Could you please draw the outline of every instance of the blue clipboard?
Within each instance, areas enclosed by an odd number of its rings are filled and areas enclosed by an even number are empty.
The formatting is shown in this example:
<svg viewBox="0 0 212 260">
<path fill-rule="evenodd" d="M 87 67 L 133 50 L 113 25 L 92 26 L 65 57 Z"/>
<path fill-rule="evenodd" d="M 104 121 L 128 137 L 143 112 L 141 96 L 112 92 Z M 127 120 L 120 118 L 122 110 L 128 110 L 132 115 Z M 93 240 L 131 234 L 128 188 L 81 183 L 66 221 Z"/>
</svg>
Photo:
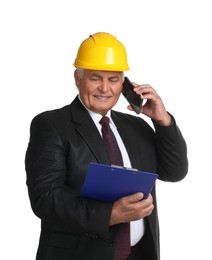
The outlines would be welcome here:
<svg viewBox="0 0 212 260">
<path fill-rule="evenodd" d="M 87 173 L 80 195 L 84 197 L 101 201 L 108 202 L 113 202 L 119 199 L 119 198 L 133 194 L 137 192 L 142 192 L 144 195 L 144 199 L 147 198 L 153 187 L 157 178 L 158 178 L 158 174 L 154 173 L 140 171 L 133 169 L 125 168 L 116 166 L 112 166 L 94 163 L 90 163 L 88 168 Z"/>
</svg>

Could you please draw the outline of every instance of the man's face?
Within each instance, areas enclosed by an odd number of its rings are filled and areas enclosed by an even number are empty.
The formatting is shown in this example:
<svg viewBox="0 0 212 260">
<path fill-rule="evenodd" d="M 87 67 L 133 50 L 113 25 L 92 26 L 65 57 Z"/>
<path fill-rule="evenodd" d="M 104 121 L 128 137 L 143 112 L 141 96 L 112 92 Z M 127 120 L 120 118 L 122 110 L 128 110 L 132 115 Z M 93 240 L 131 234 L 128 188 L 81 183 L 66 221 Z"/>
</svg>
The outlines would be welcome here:
<svg viewBox="0 0 212 260">
<path fill-rule="evenodd" d="M 123 73 L 121 72 L 108 71 L 90 70 L 85 70 L 80 77 L 75 71 L 75 80 L 76 84 L 79 89 L 79 93 L 82 101 L 87 108 L 92 111 L 100 114 L 105 115 L 117 102 L 122 91 Z"/>
</svg>

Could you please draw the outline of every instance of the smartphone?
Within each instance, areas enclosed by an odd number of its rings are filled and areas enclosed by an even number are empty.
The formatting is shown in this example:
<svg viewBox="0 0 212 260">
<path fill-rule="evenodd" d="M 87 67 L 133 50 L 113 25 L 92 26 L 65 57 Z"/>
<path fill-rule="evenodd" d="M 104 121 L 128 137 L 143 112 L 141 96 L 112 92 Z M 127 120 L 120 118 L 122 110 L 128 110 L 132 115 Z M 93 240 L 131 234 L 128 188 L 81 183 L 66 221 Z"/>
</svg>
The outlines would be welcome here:
<svg viewBox="0 0 212 260">
<path fill-rule="evenodd" d="M 140 109 L 143 103 L 143 99 L 140 96 L 140 95 L 133 91 L 134 86 L 131 82 L 126 76 L 123 83 L 123 88 L 122 93 L 133 109 L 138 115 L 140 113 Z"/>
</svg>

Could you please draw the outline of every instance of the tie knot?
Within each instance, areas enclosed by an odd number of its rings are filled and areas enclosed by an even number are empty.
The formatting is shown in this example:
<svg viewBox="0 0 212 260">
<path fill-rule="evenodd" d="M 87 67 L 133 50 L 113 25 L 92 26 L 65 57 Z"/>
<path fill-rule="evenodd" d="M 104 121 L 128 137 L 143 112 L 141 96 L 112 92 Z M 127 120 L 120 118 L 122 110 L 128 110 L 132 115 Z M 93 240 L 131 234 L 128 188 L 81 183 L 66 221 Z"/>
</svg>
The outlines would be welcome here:
<svg viewBox="0 0 212 260">
<path fill-rule="evenodd" d="M 103 116 L 99 122 L 101 125 L 109 125 L 109 122 L 110 120 L 107 116 Z"/>
</svg>

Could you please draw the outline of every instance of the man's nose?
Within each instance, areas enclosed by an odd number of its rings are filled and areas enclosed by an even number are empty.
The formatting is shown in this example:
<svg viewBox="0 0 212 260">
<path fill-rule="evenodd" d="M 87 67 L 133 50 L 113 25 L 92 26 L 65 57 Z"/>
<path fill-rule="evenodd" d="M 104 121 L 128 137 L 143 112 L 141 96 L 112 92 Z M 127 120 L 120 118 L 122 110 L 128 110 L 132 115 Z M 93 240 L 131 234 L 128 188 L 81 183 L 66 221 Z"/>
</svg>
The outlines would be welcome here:
<svg viewBox="0 0 212 260">
<path fill-rule="evenodd" d="M 99 89 L 103 92 L 107 92 L 109 90 L 110 86 L 109 81 L 107 80 L 102 80 L 101 82 L 101 86 L 100 84 Z"/>
</svg>

